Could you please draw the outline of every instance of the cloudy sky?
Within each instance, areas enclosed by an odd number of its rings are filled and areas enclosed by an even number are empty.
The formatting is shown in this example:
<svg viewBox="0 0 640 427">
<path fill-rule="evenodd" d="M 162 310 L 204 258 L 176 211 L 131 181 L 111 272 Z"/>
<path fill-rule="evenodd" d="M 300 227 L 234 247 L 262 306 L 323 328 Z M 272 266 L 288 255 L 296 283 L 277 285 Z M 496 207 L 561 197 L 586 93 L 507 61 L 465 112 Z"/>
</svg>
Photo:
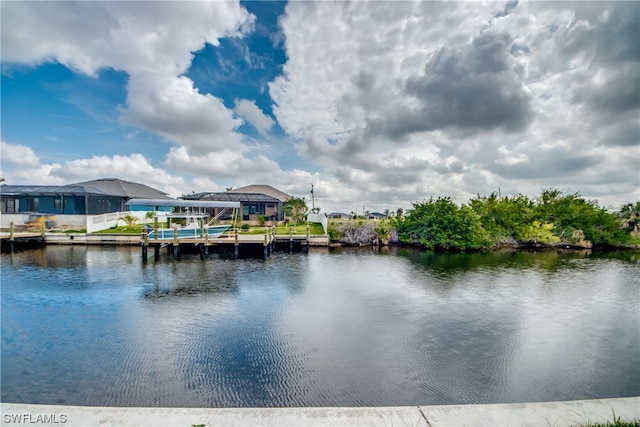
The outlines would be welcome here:
<svg viewBox="0 0 640 427">
<path fill-rule="evenodd" d="M 502 195 L 521 193 L 534 197 L 547 187 L 576 192 L 611 207 L 640 199 L 640 2 L 518 2 L 348 1 L 236 2 L 228 1 L 62 2 L 4 1 L 0 2 L 2 47 L 1 176 L 10 184 L 63 184 L 103 177 L 116 177 L 145 183 L 176 196 L 190 192 L 215 191 L 251 184 L 269 184 L 293 195 L 310 198 L 311 183 L 322 211 L 378 210 L 404 208 L 429 197 L 448 196 L 458 202 L 500 190 Z"/>
</svg>

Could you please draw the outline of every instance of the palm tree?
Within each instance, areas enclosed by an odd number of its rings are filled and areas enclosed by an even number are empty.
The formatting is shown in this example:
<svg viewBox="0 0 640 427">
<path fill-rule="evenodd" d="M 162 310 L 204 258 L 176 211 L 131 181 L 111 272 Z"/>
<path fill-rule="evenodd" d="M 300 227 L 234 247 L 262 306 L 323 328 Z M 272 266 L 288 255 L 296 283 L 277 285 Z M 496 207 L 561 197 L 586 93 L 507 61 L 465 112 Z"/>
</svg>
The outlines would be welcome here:
<svg viewBox="0 0 640 427">
<path fill-rule="evenodd" d="M 125 216 L 120 218 L 120 219 L 124 221 L 127 227 L 131 227 L 138 221 L 138 217 L 129 214 Z"/>
</svg>

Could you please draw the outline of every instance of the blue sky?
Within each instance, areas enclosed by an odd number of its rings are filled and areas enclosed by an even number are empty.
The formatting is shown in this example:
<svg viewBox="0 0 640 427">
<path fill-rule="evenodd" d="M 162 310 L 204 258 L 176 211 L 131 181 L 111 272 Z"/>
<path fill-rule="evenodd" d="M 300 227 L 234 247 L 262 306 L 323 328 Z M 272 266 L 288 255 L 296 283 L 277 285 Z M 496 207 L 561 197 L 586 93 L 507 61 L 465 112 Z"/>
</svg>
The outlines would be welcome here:
<svg viewBox="0 0 640 427">
<path fill-rule="evenodd" d="M 502 193 L 535 196 L 545 187 L 580 193 L 612 207 L 640 198 L 640 5 L 636 2 L 345 2 L 35 2 L 1 2 L 2 46 L 1 177 L 12 184 L 63 184 L 103 177 L 117 177 L 145 183 L 175 196 L 196 191 L 217 191 L 250 184 L 269 184 L 290 194 L 309 198 L 311 183 L 323 211 L 381 210 L 409 207 L 412 202 L 445 195 L 461 203 L 478 194 Z"/>
</svg>

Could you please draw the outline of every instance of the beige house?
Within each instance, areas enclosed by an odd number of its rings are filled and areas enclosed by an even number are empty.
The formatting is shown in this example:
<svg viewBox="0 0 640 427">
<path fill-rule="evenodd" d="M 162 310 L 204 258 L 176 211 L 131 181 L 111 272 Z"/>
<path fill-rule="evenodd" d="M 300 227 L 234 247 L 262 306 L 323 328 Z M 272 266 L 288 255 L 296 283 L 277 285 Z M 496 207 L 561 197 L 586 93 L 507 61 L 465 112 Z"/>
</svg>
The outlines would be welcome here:
<svg viewBox="0 0 640 427">
<path fill-rule="evenodd" d="M 221 193 L 209 192 L 198 193 L 182 197 L 183 199 L 190 200 L 198 200 L 227 201 L 240 202 L 240 216 L 243 221 L 256 221 L 262 216 L 268 221 L 280 221 L 284 220 L 284 204 L 291 196 L 268 185 L 250 185 Z M 223 214 L 220 219 L 230 219 L 230 212 L 228 215 Z M 220 214 L 216 210 L 215 215 Z"/>
</svg>

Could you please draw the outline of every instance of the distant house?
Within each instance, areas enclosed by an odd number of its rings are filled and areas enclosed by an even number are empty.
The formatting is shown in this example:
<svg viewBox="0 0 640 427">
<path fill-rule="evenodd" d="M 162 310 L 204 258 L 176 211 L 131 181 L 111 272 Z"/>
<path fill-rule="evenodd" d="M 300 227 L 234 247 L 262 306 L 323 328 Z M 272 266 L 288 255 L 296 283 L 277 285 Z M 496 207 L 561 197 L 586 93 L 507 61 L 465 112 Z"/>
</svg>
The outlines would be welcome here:
<svg viewBox="0 0 640 427">
<path fill-rule="evenodd" d="M 337 219 L 348 220 L 352 217 L 349 214 L 345 213 L 334 212 L 327 215 L 329 219 Z"/>
<path fill-rule="evenodd" d="M 30 213 L 42 213 L 60 215 L 94 215 L 127 210 L 125 203 L 132 198 L 169 199 L 168 194 L 145 185 L 133 182 L 112 178 L 105 178 L 60 186 L 42 185 L 1 185 L 0 190 L 1 196 L 0 211 L 7 214 Z"/>
<path fill-rule="evenodd" d="M 291 196 L 268 185 L 251 185 L 224 192 L 205 192 L 188 195 L 181 198 L 191 200 L 235 201 L 241 203 L 240 213 L 243 221 L 256 221 L 260 215 L 271 221 L 280 221 L 284 220 L 284 204 Z M 215 215 L 219 214 L 218 209 L 216 209 Z M 228 218 L 223 215 L 222 219 Z"/>
<path fill-rule="evenodd" d="M 376 220 L 381 220 L 386 218 L 386 215 L 382 214 L 384 213 L 376 212 L 371 212 L 370 214 L 369 212 L 367 219 Z"/>
</svg>

